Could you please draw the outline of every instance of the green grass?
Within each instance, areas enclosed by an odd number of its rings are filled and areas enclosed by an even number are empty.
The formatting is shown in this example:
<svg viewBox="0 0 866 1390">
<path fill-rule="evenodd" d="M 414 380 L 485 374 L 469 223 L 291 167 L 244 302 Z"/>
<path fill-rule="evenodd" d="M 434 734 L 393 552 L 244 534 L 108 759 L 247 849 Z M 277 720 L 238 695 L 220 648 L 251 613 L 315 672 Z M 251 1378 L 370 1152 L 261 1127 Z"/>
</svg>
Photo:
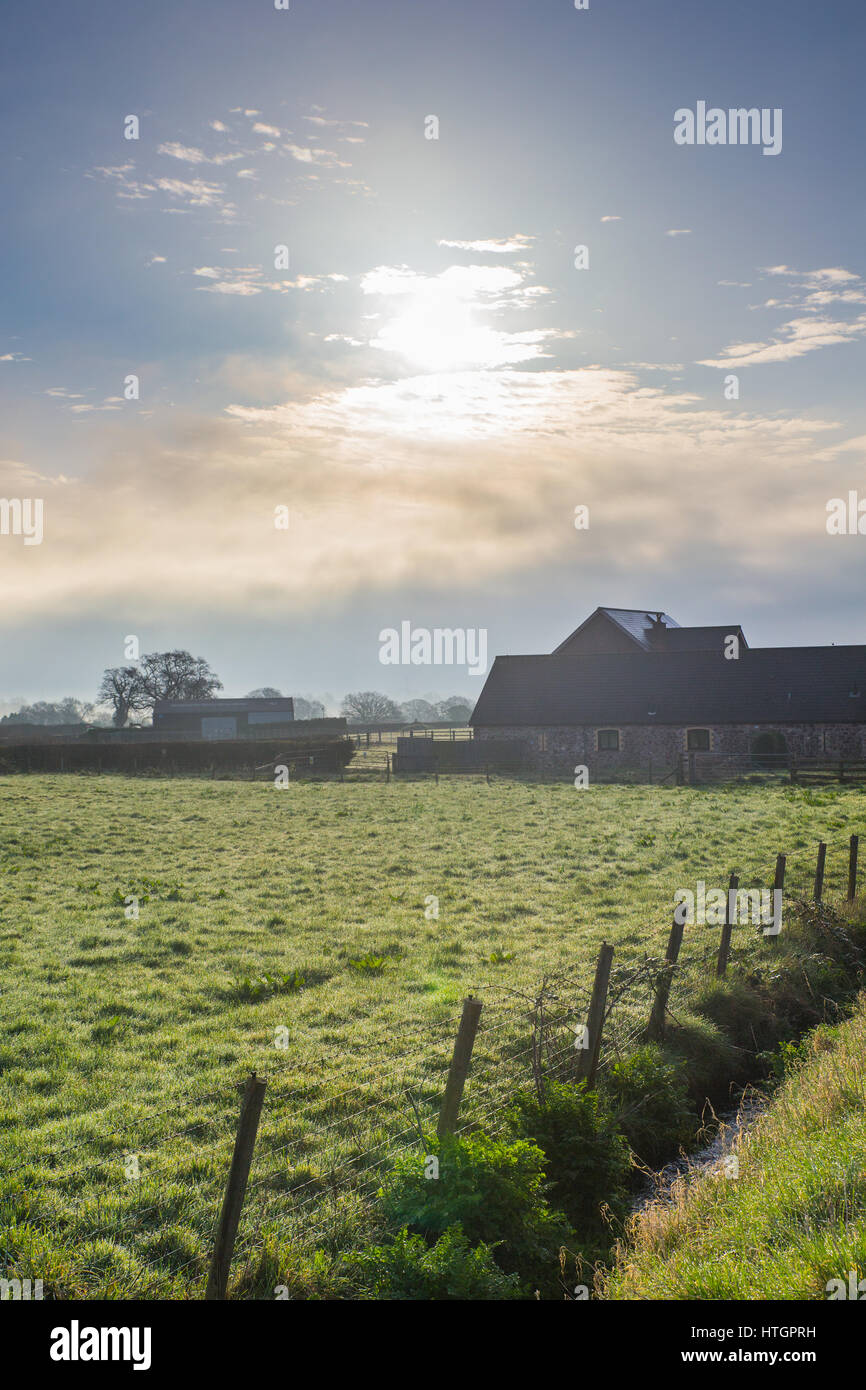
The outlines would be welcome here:
<svg viewBox="0 0 866 1390">
<path fill-rule="evenodd" d="M 671 1202 L 654 1206 L 634 1222 L 620 1251 L 618 1271 L 606 1284 L 606 1297 L 617 1299 L 692 1300 L 751 1300 L 826 1299 L 828 1281 L 842 1278 L 847 1289 L 849 1271 L 856 1271 L 858 1280 L 866 1277 L 866 999 L 862 998 L 855 1016 L 836 1028 L 821 1028 L 811 1035 L 803 1064 L 785 1081 L 766 1113 L 738 1142 L 739 1178 L 733 1179 L 705 1175 L 675 1184 Z"/>
<path fill-rule="evenodd" d="M 736 869 L 743 885 L 770 886 L 776 852 L 788 851 L 791 893 L 810 886 L 817 839 L 828 840 L 827 895 L 844 891 L 847 836 L 863 826 L 864 794 L 844 787 L 811 792 L 765 784 L 710 789 L 541 785 L 460 778 L 418 782 L 300 782 L 280 791 L 265 783 L 10 776 L 0 780 L 0 1159 L 2 1163 L 0 1264 L 73 1296 L 199 1296 L 237 1117 L 237 1083 L 252 1069 L 269 1081 L 239 1250 L 237 1292 L 268 1292 L 304 1231 L 291 1217 L 286 1194 L 299 1191 L 333 1207 L 328 1239 L 349 1245 L 370 1221 L 366 1195 L 380 1177 L 395 1130 L 413 1137 L 416 1117 L 402 1090 L 409 1086 L 424 1125 L 433 1117 L 463 996 L 481 987 L 486 1006 L 466 1102 L 485 1115 L 484 1069 L 513 1054 L 515 1076 L 528 1044 L 508 991 L 535 990 L 544 973 L 566 970 L 586 986 L 602 939 L 616 943 L 618 967 L 664 951 L 674 891 L 700 879 L 720 887 Z M 705 986 L 716 930 L 691 928 L 682 990 Z M 747 931 L 735 936 L 734 971 L 781 950 Z M 699 1038 L 713 1035 L 719 1023 L 704 1013 L 682 1019 Z M 330 1169 L 351 1157 L 355 1168 L 335 1196 Z M 631 1023 L 640 1023 L 649 1001 L 635 998 Z M 126 1155 L 136 1155 L 141 1177 L 127 1178 Z M 138 919 L 124 915 L 130 896 L 139 898 Z"/>
</svg>

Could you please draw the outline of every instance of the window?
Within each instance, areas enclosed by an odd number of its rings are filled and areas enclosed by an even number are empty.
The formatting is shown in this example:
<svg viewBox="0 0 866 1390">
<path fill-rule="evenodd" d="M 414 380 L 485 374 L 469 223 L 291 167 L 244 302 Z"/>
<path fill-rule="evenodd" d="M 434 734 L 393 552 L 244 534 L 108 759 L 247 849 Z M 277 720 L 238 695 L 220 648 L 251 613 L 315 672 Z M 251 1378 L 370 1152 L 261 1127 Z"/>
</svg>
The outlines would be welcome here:
<svg viewBox="0 0 866 1390">
<path fill-rule="evenodd" d="M 620 746 L 619 729 L 599 729 L 597 735 L 597 746 L 598 750 L 607 750 L 618 751 Z"/>
<path fill-rule="evenodd" d="M 709 751 L 710 747 L 710 731 L 707 729 L 696 728 L 687 730 L 687 747 L 688 751 Z"/>
</svg>

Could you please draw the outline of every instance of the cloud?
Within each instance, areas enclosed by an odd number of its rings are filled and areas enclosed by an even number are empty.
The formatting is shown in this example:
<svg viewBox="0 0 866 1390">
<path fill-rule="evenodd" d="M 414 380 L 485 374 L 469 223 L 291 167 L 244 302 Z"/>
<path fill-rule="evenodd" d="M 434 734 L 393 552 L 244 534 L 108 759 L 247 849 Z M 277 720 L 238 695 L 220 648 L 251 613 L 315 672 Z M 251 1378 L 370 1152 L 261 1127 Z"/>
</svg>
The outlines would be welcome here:
<svg viewBox="0 0 866 1390">
<path fill-rule="evenodd" d="M 278 128 L 261 122 L 256 122 L 252 128 L 253 132 L 261 134 L 265 134 L 279 139 L 282 131 Z"/>
<path fill-rule="evenodd" d="M 692 233 L 691 229 L 670 229 L 665 232 L 666 237 L 675 237 L 687 235 L 691 235 Z"/>
<path fill-rule="evenodd" d="M 243 152 L 236 152 L 226 153 L 209 156 L 198 148 L 185 146 L 177 142 L 168 142 L 160 145 L 156 152 L 194 165 L 203 164 L 222 165 L 243 158 Z"/>
<path fill-rule="evenodd" d="M 179 414 L 153 421 L 90 414 L 89 470 L 65 485 L 58 477 L 39 484 L 51 530 L 25 567 L 0 547 L 0 571 L 6 618 L 135 610 L 149 621 L 191 610 L 262 616 L 325 610 L 358 597 L 423 586 L 454 595 L 585 562 L 612 578 L 717 564 L 762 584 L 826 541 L 824 499 L 844 486 L 853 465 L 845 455 L 814 477 L 815 445 L 833 424 L 790 414 L 785 419 L 709 408 L 695 395 L 642 385 L 632 372 L 598 367 L 572 370 L 488 370 L 442 373 L 323 389 L 310 380 L 286 387 L 281 405 L 257 406 L 234 401 L 221 418 Z M 584 561 L 577 560 L 572 519 L 575 499 L 590 505 L 592 522 Z M 24 495 L 34 466 L 12 463 L 0 471 L 3 495 Z M 290 502 L 304 518 L 289 536 L 274 529 L 274 507 Z"/>
<path fill-rule="evenodd" d="M 469 241 L 463 240 L 450 240 L 442 239 L 437 242 L 437 246 L 493 254 L 510 254 L 526 250 L 532 243 L 534 238 L 519 233 L 508 238 L 502 239 L 486 239 Z"/>
<path fill-rule="evenodd" d="M 7 354 L 0 355 L 0 362 L 15 362 L 32 361 L 33 359 L 18 352 L 5 353 Z"/>
<path fill-rule="evenodd" d="M 849 342 L 866 335 L 866 314 L 849 323 L 815 318 L 794 319 L 781 327 L 779 336 L 767 342 L 755 342 L 735 344 L 727 347 L 718 358 L 701 360 L 698 364 L 714 367 L 757 365 L 789 361 L 823 348 Z"/>
<path fill-rule="evenodd" d="M 774 297 L 753 308 L 798 310 L 814 317 L 796 317 L 781 326 L 774 337 L 767 340 L 736 343 L 725 348 L 717 357 L 700 361 L 700 365 L 719 367 L 768 364 L 793 360 L 820 349 L 858 340 L 866 334 L 866 315 L 861 314 L 848 319 L 830 319 L 819 314 L 831 304 L 866 305 L 866 285 L 859 276 L 840 267 L 831 267 L 802 272 L 785 265 L 762 268 L 762 274 L 788 279 L 786 299 Z"/>
<path fill-rule="evenodd" d="M 617 215 L 605 215 L 600 218 L 602 223 L 615 222 L 622 220 L 621 216 Z"/>
<path fill-rule="evenodd" d="M 300 146 L 294 143 L 287 143 L 282 146 L 283 150 L 290 154 L 292 158 L 301 163 L 331 167 L 351 168 L 350 164 L 340 160 L 335 152 L 327 150 L 321 150 L 306 146 Z"/>
</svg>

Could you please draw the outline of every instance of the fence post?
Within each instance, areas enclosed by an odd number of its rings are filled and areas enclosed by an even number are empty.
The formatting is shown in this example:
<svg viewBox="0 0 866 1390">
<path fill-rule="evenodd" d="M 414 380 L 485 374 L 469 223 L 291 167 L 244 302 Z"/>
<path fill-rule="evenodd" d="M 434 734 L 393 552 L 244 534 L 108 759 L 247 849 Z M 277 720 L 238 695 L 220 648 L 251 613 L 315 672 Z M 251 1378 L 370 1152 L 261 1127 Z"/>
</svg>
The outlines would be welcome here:
<svg viewBox="0 0 866 1390">
<path fill-rule="evenodd" d="M 854 900 L 856 893 L 857 865 L 858 857 L 859 836 L 856 833 L 850 836 L 849 853 L 848 889 L 847 898 L 849 902 Z"/>
<path fill-rule="evenodd" d="M 825 867 L 826 851 L 827 847 L 825 842 L 819 842 L 818 853 L 815 875 L 813 897 L 815 904 L 820 904 L 822 899 Z"/>
<path fill-rule="evenodd" d="M 659 976 L 647 1031 L 647 1040 L 661 1042 L 664 1036 L 665 1015 L 672 979 L 683 937 L 684 923 L 679 921 L 675 912 L 667 946 L 664 967 Z"/>
<path fill-rule="evenodd" d="M 386 756 L 386 781 L 390 783 L 391 775 L 391 756 L 389 752 Z"/>
<path fill-rule="evenodd" d="M 725 921 L 722 931 L 717 961 L 716 978 L 721 978 L 725 976 L 729 956 L 732 932 L 736 910 L 736 892 L 739 886 L 739 877 L 733 873 L 730 877 Z"/>
<path fill-rule="evenodd" d="M 266 1084 L 253 1073 L 247 1080 L 244 1090 L 234 1150 L 217 1231 L 205 1297 L 208 1301 L 225 1300 L 232 1257 L 249 1174 Z"/>
<path fill-rule="evenodd" d="M 587 1020 L 588 1047 L 581 1050 L 578 1063 L 578 1080 L 586 1080 L 587 1090 L 592 1088 L 600 1054 L 600 1050 L 611 967 L 614 951 L 614 946 L 603 943 L 600 949 L 595 975 Z"/>
<path fill-rule="evenodd" d="M 440 1139 L 455 1131 L 464 1088 L 469 1069 L 472 1051 L 482 1008 L 482 1003 L 470 995 L 465 999 L 437 1125 L 437 1134 Z"/>
</svg>

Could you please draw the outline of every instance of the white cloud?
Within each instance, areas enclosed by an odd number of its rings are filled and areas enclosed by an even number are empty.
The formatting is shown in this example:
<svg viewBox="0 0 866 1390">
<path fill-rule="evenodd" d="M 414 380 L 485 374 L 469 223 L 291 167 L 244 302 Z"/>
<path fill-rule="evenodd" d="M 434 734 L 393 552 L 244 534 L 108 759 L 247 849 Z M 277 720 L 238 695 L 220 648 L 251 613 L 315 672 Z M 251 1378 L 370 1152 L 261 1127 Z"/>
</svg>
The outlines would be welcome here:
<svg viewBox="0 0 866 1390">
<path fill-rule="evenodd" d="M 691 229 L 670 229 L 665 232 L 665 236 L 674 237 L 688 235 L 692 234 Z"/>
<path fill-rule="evenodd" d="M 156 152 L 191 164 L 207 164 L 220 165 L 238 160 L 244 156 L 241 152 L 227 153 L 208 156 L 201 150 L 195 147 L 185 146 L 177 142 L 169 142 L 161 144 Z"/>
<path fill-rule="evenodd" d="M 530 246 L 534 238 L 520 234 L 516 234 L 508 238 L 502 239 L 463 240 L 451 240 L 441 239 L 436 244 L 442 247 L 494 254 L 510 254 L 525 250 Z"/>
<path fill-rule="evenodd" d="M 816 318 L 804 318 L 792 320 L 780 328 L 781 336 L 766 342 L 755 342 L 735 344 L 728 347 L 716 359 L 702 359 L 699 364 L 714 367 L 757 365 L 793 360 L 815 350 L 852 341 L 866 335 L 866 314 L 849 323 Z"/>
</svg>

